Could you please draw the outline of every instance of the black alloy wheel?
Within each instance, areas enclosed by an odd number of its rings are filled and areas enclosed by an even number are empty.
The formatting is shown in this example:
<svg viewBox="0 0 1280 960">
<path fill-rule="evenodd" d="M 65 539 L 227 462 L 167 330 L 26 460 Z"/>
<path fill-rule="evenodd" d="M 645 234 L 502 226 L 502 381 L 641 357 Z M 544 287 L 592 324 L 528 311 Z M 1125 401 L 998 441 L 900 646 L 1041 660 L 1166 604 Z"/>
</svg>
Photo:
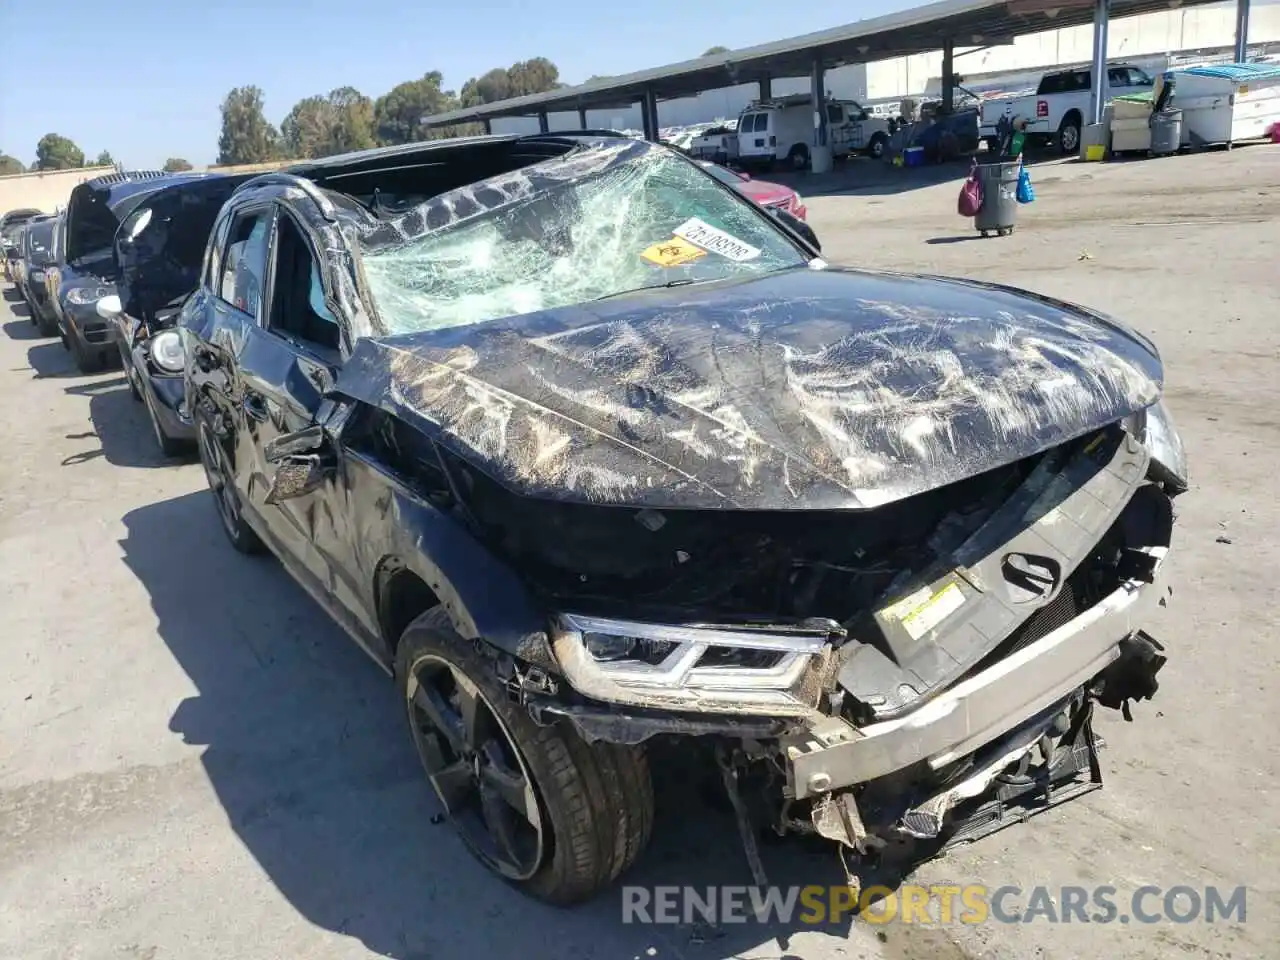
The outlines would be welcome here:
<svg viewBox="0 0 1280 960">
<path fill-rule="evenodd" d="M 516 882 L 530 879 L 542 865 L 546 846 L 542 816 L 527 765 L 505 725 L 475 683 L 454 663 L 429 653 L 412 662 L 407 680 L 406 694 L 414 742 L 433 788 L 464 843 L 490 868 Z"/>
<path fill-rule="evenodd" d="M 211 491 L 213 495 L 216 509 L 228 538 L 236 549 L 245 553 L 258 553 L 262 548 L 261 541 L 244 520 L 230 462 L 221 442 L 217 438 L 206 419 L 202 417 L 198 420 L 197 433 L 197 445 L 201 462 Z"/>
</svg>

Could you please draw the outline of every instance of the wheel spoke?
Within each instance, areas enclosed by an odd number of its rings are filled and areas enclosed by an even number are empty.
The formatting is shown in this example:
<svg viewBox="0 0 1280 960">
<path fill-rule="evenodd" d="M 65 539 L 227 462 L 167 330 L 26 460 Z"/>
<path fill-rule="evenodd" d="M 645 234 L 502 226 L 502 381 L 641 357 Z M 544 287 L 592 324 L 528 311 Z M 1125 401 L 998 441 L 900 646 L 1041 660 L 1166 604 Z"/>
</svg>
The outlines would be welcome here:
<svg viewBox="0 0 1280 960">
<path fill-rule="evenodd" d="M 485 711 L 480 702 L 481 698 L 477 687 L 465 676 L 455 671 L 453 674 L 458 702 L 457 707 L 461 722 L 461 733 L 468 747 L 476 750 L 483 741 L 483 732 L 478 726 L 482 721 L 482 715 Z"/>
<path fill-rule="evenodd" d="M 512 809 L 493 791 L 485 788 L 483 782 L 479 793 L 485 821 L 498 849 L 510 864 L 518 869 L 521 864 L 521 858 L 517 850 L 514 829 L 515 823 Z"/>
<path fill-rule="evenodd" d="M 465 761 L 460 760 L 433 773 L 429 773 L 429 777 L 441 800 L 451 814 L 455 814 L 470 805 L 476 797 L 476 784 L 473 776 L 474 772 L 472 765 Z"/>
<path fill-rule="evenodd" d="M 481 789 L 487 793 L 491 793 L 523 819 L 531 824 L 537 824 L 536 798 L 526 779 L 517 772 L 488 762 L 481 767 Z"/>
<path fill-rule="evenodd" d="M 430 685 L 429 680 L 419 679 L 417 688 L 413 696 L 413 704 L 424 713 L 431 724 L 445 739 L 452 751 L 457 755 L 461 755 L 466 749 L 466 740 L 460 720 L 434 687 Z"/>
</svg>

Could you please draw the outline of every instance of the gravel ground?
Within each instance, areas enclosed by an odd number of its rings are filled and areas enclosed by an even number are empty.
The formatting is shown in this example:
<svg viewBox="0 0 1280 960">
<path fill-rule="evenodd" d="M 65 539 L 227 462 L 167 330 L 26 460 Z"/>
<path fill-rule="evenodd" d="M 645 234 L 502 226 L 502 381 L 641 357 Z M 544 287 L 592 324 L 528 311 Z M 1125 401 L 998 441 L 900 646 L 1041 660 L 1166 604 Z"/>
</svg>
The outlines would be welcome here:
<svg viewBox="0 0 1280 960">
<path fill-rule="evenodd" d="M 0 605 L 8 625 L 0 684 L 0 959 L 404 958 L 859 958 L 1276 957 L 1280 876 L 1277 751 L 1265 744 L 1280 725 L 1273 570 L 1280 569 L 1276 475 L 1280 474 L 1280 149 L 1261 146 L 1164 160 L 1110 165 L 1050 164 L 1034 168 L 1037 195 L 1013 237 L 980 241 L 955 214 L 956 182 L 899 192 L 854 168 L 870 186 L 842 190 L 833 176 L 804 187 L 811 218 L 833 262 L 986 278 L 1093 305 L 1135 324 L 1159 343 L 1167 364 L 1169 401 L 1192 455 L 1193 489 L 1182 501 L 1173 557 L 1175 597 L 1156 633 L 1170 649 L 1157 700 L 1136 706 L 1132 725 L 1109 713 L 1102 720 L 1104 789 L 919 868 L 914 882 L 1117 887 L 1119 903 L 1141 885 L 1248 887 L 1246 923 L 894 925 L 842 924 L 818 930 L 624 926 L 616 891 L 577 911 L 551 910 L 522 898 L 481 872 L 446 828 L 430 824 L 437 808 L 417 767 L 388 681 L 269 559 L 245 559 L 224 544 L 199 466 L 163 461 L 119 371 L 80 377 L 58 342 L 38 339 L 24 309 L 7 299 L 0 311 Z M 728 818 L 660 783 L 659 837 L 631 879 L 646 884 L 749 882 Z M 794 845 L 766 849 L 766 865 L 777 882 L 834 883 L 841 877 L 832 851 Z"/>
</svg>

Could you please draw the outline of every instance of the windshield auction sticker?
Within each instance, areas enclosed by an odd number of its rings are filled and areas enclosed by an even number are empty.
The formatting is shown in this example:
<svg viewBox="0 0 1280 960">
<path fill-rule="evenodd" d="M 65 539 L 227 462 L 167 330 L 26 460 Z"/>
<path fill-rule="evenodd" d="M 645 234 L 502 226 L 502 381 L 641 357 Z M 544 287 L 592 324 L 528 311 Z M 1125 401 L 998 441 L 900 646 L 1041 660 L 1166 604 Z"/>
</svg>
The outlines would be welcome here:
<svg viewBox="0 0 1280 960">
<path fill-rule="evenodd" d="M 673 237 L 655 244 L 642 251 L 641 257 L 650 262 L 662 267 L 674 267 L 692 262 L 706 255 L 706 251 L 686 240 L 679 237 Z"/>
<path fill-rule="evenodd" d="M 738 262 L 753 260 L 760 255 L 760 249 L 750 245 L 725 232 L 718 229 L 697 218 L 691 218 L 672 231 L 676 237 L 682 238 L 699 247 Z"/>
</svg>

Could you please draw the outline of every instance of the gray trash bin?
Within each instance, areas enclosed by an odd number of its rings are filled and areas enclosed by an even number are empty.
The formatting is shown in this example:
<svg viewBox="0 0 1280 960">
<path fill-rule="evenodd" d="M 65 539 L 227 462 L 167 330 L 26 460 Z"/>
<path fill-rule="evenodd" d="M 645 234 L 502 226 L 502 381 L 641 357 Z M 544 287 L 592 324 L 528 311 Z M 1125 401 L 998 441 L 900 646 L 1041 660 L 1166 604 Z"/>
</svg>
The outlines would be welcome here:
<svg viewBox="0 0 1280 960">
<path fill-rule="evenodd" d="M 1155 156 L 1164 156 L 1177 153 L 1181 144 L 1182 114 L 1181 109 L 1168 109 L 1152 113 L 1149 122 L 1151 133 L 1150 153 Z"/>
<path fill-rule="evenodd" d="M 974 219 L 974 227 L 986 237 L 991 230 L 1001 235 L 1012 233 L 1016 225 L 1018 204 L 1016 197 L 1017 182 L 1021 164 L 1020 160 L 996 159 L 977 163 L 983 195 L 982 205 Z"/>
</svg>

